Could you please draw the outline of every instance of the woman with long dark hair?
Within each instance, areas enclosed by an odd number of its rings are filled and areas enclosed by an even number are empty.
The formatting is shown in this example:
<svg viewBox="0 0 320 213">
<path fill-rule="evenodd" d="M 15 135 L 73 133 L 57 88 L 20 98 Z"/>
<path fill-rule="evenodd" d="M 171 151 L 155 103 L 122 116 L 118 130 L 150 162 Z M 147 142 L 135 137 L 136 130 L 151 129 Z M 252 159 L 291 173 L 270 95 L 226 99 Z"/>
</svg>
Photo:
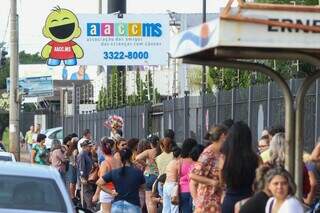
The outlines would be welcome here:
<svg viewBox="0 0 320 213">
<path fill-rule="evenodd" d="M 252 138 L 251 131 L 247 124 L 241 121 L 235 123 L 228 132 L 228 136 L 222 150 L 225 158 L 222 170 L 222 178 L 226 185 L 226 195 L 222 204 L 222 213 L 233 213 L 235 204 L 239 201 L 246 198 L 250 197 L 252 194 L 252 185 L 254 181 L 255 177 L 255 172 L 259 164 L 259 156 L 253 151 L 252 146 Z"/>
<path fill-rule="evenodd" d="M 99 168 L 99 177 L 101 177 L 112 170 L 112 169 L 116 169 L 118 164 L 117 160 L 114 159 L 112 155 L 114 145 L 114 141 L 111 139 L 106 138 L 108 137 L 103 137 L 101 141 L 101 150 L 104 156 L 104 160 L 101 164 Z M 113 200 L 113 197 L 109 194 L 103 191 L 101 191 L 99 187 L 97 187 L 95 195 L 93 197 L 93 202 L 97 202 L 99 200 L 101 204 L 101 209 L 102 213 L 110 213 L 111 211 L 111 204 Z M 112 191 L 113 189 L 114 191 L 114 186 L 111 182 L 105 184 L 105 187 Z"/>
<path fill-rule="evenodd" d="M 122 166 L 121 168 L 115 169 L 107 173 L 103 176 L 97 181 L 97 185 L 105 192 L 110 194 L 114 197 L 114 201 L 112 204 L 111 213 L 121 213 L 125 211 L 135 213 L 141 213 L 139 195 L 139 188 L 144 187 L 145 181 L 143 174 L 140 170 L 134 167 L 131 161 L 132 154 L 131 149 L 125 148 L 119 151 L 119 153 L 121 158 Z M 104 186 L 107 182 L 112 182 L 116 190 L 111 190 Z"/>
<path fill-rule="evenodd" d="M 179 203 L 180 212 L 185 213 L 192 213 L 192 198 L 190 193 L 189 184 L 190 181 L 189 176 L 189 172 L 190 174 L 192 167 L 193 169 L 194 162 L 191 155 L 191 150 L 192 152 L 193 148 L 197 146 L 197 142 L 196 140 L 191 138 L 186 138 L 188 139 L 185 139 L 182 145 L 181 156 L 181 164 L 179 169 L 180 179 L 178 180 L 180 187 L 180 205 Z"/>
</svg>

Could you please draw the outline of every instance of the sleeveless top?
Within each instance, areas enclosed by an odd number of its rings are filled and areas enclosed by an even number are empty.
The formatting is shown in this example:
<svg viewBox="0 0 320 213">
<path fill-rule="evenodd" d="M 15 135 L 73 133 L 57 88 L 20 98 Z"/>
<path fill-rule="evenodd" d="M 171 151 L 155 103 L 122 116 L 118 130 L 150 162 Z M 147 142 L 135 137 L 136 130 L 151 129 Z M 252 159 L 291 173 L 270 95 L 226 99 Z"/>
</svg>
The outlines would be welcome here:
<svg viewBox="0 0 320 213">
<path fill-rule="evenodd" d="M 107 172 L 105 173 L 111 172 L 112 170 L 112 165 L 110 161 L 110 158 L 109 157 L 107 158 L 102 162 L 107 164 L 104 165 L 107 167 Z M 111 190 L 114 190 L 114 186 L 112 182 L 109 182 L 104 185 L 107 189 Z M 99 169 L 98 175 L 100 176 L 98 177 L 101 177 L 105 175 L 106 174 L 102 174 L 101 169 Z M 100 165 L 100 167 L 101 168 L 102 165 Z"/>
<path fill-rule="evenodd" d="M 180 181 L 179 179 L 180 188 L 181 192 L 190 192 L 189 185 L 190 180 L 189 175 L 189 174 L 193 167 L 193 162 L 191 162 L 183 161 L 181 166 L 180 175 Z"/>
</svg>

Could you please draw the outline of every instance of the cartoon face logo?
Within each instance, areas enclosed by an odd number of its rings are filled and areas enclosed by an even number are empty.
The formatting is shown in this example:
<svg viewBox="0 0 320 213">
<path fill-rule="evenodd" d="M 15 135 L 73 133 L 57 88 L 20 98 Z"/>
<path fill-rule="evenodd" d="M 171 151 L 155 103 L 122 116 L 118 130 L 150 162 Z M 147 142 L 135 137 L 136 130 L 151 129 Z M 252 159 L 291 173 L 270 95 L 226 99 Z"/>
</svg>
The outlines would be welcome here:
<svg viewBox="0 0 320 213">
<path fill-rule="evenodd" d="M 44 36 L 53 40 L 60 42 L 65 42 L 73 39 L 79 37 L 81 33 L 81 29 L 80 29 L 78 20 L 75 14 L 69 10 L 65 9 L 56 8 L 49 14 L 46 20 L 45 25 L 43 28 L 43 32 Z"/>
<path fill-rule="evenodd" d="M 65 65 L 70 66 L 76 65 L 78 59 L 83 57 L 83 51 L 81 47 L 77 43 L 72 40 L 78 38 L 81 34 L 81 29 L 79 26 L 79 22 L 75 14 L 71 11 L 67 9 L 56 7 L 52 11 L 48 16 L 45 22 L 42 32 L 45 37 L 51 39 L 51 41 L 45 45 L 41 52 L 41 56 L 46 59 L 49 66 L 56 66 L 60 64 L 62 59 Z"/>
</svg>

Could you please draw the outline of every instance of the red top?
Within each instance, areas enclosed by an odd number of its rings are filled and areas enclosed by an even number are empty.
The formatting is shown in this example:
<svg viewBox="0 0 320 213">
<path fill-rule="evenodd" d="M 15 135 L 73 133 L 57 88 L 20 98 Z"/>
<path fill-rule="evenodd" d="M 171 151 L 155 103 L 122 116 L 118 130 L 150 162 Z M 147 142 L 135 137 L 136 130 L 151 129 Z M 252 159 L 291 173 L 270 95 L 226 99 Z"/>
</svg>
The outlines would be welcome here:
<svg viewBox="0 0 320 213">
<path fill-rule="evenodd" d="M 51 41 L 47 44 L 53 47 L 50 53 L 50 58 L 54 59 L 58 59 L 62 60 L 75 58 L 75 56 L 74 52 L 72 48 L 72 46 L 76 45 L 76 43 L 74 41 L 62 42 Z"/>
</svg>

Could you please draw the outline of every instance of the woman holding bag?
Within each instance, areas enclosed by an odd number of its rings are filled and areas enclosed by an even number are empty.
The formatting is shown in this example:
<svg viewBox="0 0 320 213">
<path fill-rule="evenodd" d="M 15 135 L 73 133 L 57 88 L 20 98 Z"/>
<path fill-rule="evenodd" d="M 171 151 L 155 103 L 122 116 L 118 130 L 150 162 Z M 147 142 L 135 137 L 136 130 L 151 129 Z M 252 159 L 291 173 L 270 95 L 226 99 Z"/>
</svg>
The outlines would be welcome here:
<svg viewBox="0 0 320 213">
<path fill-rule="evenodd" d="M 179 205 L 180 209 L 180 212 L 185 213 L 192 213 L 192 199 L 189 188 L 189 174 L 194 163 L 191 157 L 191 152 L 193 148 L 197 146 L 197 142 L 195 139 L 189 138 L 185 139 L 182 145 L 181 156 L 181 161 L 180 176 L 179 180 L 180 192 L 180 201 Z"/>
<path fill-rule="evenodd" d="M 180 157 L 181 149 L 177 147 L 176 146 L 173 150 L 173 155 L 174 159 L 168 164 L 165 171 L 166 175 L 166 179 L 165 183 L 163 187 L 163 208 L 162 213 L 178 213 L 179 211 L 179 193 L 180 193 L 178 181 L 180 178 L 181 161 Z"/>
</svg>

